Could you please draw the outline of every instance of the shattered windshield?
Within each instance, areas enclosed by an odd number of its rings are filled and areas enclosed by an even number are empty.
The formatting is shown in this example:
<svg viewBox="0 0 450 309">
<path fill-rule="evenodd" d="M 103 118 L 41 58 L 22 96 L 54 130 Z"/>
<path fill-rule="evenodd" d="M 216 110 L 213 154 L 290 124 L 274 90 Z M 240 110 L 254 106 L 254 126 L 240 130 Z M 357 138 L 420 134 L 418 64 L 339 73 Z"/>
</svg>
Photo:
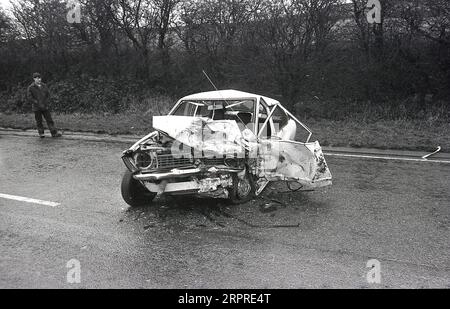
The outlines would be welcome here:
<svg viewBox="0 0 450 309">
<path fill-rule="evenodd" d="M 251 99 L 245 100 L 210 100 L 182 101 L 171 115 L 181 116 L 204 117 L 216 120 L 225 120 L 223 119 L 231 120 L 242 119 L 243 121 L 248 123 L 252 121 L 255 109 L 255 101 Z"/>
</svg>

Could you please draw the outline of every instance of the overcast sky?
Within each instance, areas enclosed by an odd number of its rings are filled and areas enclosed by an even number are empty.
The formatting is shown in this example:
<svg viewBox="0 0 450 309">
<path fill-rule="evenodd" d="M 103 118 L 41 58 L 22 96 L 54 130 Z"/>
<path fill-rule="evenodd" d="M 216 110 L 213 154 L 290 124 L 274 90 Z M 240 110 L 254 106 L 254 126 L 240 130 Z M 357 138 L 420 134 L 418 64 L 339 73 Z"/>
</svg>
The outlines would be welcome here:
<svg viewBox="0 0 450 309">
<path fill-rule="evenodd" d="M 11 6 L 9 2 L 11 0 L 0 0 L 0 6 L 5 9 L 9 8 Z"/>
</svg>

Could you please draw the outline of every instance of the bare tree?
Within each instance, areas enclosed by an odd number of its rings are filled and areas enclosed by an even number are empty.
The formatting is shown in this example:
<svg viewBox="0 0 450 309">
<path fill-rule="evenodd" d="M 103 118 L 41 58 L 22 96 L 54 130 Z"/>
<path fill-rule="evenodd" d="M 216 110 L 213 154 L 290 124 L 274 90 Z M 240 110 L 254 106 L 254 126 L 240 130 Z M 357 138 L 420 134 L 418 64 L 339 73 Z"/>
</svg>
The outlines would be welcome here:
<svg viewBox="0 0 450 309">
<path fill-rule="evenodd" d="M 70 28 L 70 24 L 66 21 L 66 9 L 65 4 L 57 0 L 44 0 L 40 1 L 28 0 L 19 0 L 13 3 L 12 12 L 19 26 L 22 35 L 27 39 L 27 43 L 31 45 L 31 50 L 40 54 L 44 62 L 50 62 L 56 65 L 61 65 L 66 68 L 68 67 L 68 54 L 69 48 L 74 41 Z"/>
<path fill-rule="evenodd" d="M 61 0 L 15 0 L 10 17 L 0 12 L 0 79 L 14 88 L 33 67 L 42 68 L 56 75 L 55 79 L 63 81 L 62 89 L 70 89 L 71 85 L 63 85 L 69 71 L 73 77 L 85 77 L 74 82 L 86 83 L 89 94 L 95 97 L 91 80 L 107 83 L 118 92 L 108 91 L 112 98 L 120 93 L 137 89 L 158 89 L 174 95 L 206 88 L 200 69 L 206 69 L 221 87 L 233 87 L 280 96 L 287 105 L 310 100 L 321 103 L 345 101 L 386 102 L 386 107 L 418 97 L 422 109 L 428 106 L 430 97 L 447 99 L 450 95 L 450 2 L 446 0 L 380 0 L 382 7 L 381 25 L 370 24 L 367 19 L 367 0 L 108 0 L 82 0 L 82 23 L 70 24 L 66 21 L 67 9 Z M 116 79 L 119 86 L 113 86 Z"/>
<path fill-rule="evenodd" d="M 308 0 L 296 0 L 290 1 L 278 0 L 276 1 L 266 2 L 259 16 L 259 30 L 258 37 L 267 56 L 266 63 L 271 63 L 270 67 L 282 94 L 288 104 L 293 104 L 301 89 L 300 85 L 304 83 L 310 64 L 318 59 L 328 44 L 331 30 L 339 18 L 335 10 L 342 1 Z"/>
<path fill-rule="evenodd" d="M 213 1 L 195 2 L 184 2 L 182 8 L 181 18 L 184 31 L 179 32 L 180 38 L 186 42 L 187 49 L 202 49 L 207 52 L 216 55 L 220 53 L 226 56 L 234 44 L 238 34 L 251 20 L 261 1 L 235 0 L 211 0 Z"/>
<path fill-rule="evenodd" d="M 142 55 L 144 67 L 144 75 L 147 75 L 149 67 L 149 59 L 150 53 L 155 45 L 157 48 L 162 50 L 166 48 L 166 40 L 170 25 L 173 17 L 173 13 L 178 0 L 115 0 L 109 9 L 110 15 L 115 23 L 125 34 L 132 43 L 136 50 L 138 50 Z"/>
<path fill-rule="evenodd" d="M 13 39 L 14 35 L 15 29 L 14 25 L 10 17 L 0 8 L 0 44 L 3 44 L 12 39 Z"/>
</svg>

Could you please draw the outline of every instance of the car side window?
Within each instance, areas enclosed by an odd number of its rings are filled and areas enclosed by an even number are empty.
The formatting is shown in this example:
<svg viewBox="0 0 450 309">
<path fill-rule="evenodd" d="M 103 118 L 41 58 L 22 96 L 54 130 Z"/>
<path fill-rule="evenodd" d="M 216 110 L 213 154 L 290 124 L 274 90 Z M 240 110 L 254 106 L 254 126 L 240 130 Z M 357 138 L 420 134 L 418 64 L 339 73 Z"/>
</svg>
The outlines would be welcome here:
<svg viewBox="0 0 450 309">
<path fill-rule="evenodd" d="M 207 116 L 209 112 L 207 106 L 201 102 L 188 101 L 184 101 L 182 102 L 181 102 L 177 109 L 172 113 L 172 115 L 179 116 L 196 116 L 203 117 Z"/>
<path fill-rule="evenodd" d="M 196 107 L 192 105 L 187 102 L 181 102 L 177 109 L 173 112 L 173 115 L 178 116 L 192 116 L 195 111 L 194 107 Z"/>
</svg>

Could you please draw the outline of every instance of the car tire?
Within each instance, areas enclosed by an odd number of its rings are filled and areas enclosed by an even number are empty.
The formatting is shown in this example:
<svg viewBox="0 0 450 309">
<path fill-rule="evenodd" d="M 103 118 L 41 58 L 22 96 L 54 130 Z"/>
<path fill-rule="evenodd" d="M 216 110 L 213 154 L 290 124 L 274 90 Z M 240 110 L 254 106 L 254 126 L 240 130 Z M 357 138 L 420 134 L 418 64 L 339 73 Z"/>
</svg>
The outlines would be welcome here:
<svg viewBox="0 0 450 309">
<path fill-rule="evenodd" d="M 230 195 L 229 196 L 230 201 L 234 204 L 242 204 L 248 202 L 253 199 L 256 195 L 256 189 L 254 181 L 251 175 L 247 171 L 244 178 L 241 180 L 235 172 L 232 176 L 233 182 L 233 186 L 229 191 Z"/>
<path fill-rule="evenodd" d="M 143 186 L 141 182 L 138 181 L 133 178 L 133 173 L 127 170 L 124 174 L 122 180 L 121 187 L 121 191 L 122 197 L 126 203 L 132 207 L 137 207 L 146 205 L 151 203 L 157 194 L 149 191 Z"/>
</svg>

